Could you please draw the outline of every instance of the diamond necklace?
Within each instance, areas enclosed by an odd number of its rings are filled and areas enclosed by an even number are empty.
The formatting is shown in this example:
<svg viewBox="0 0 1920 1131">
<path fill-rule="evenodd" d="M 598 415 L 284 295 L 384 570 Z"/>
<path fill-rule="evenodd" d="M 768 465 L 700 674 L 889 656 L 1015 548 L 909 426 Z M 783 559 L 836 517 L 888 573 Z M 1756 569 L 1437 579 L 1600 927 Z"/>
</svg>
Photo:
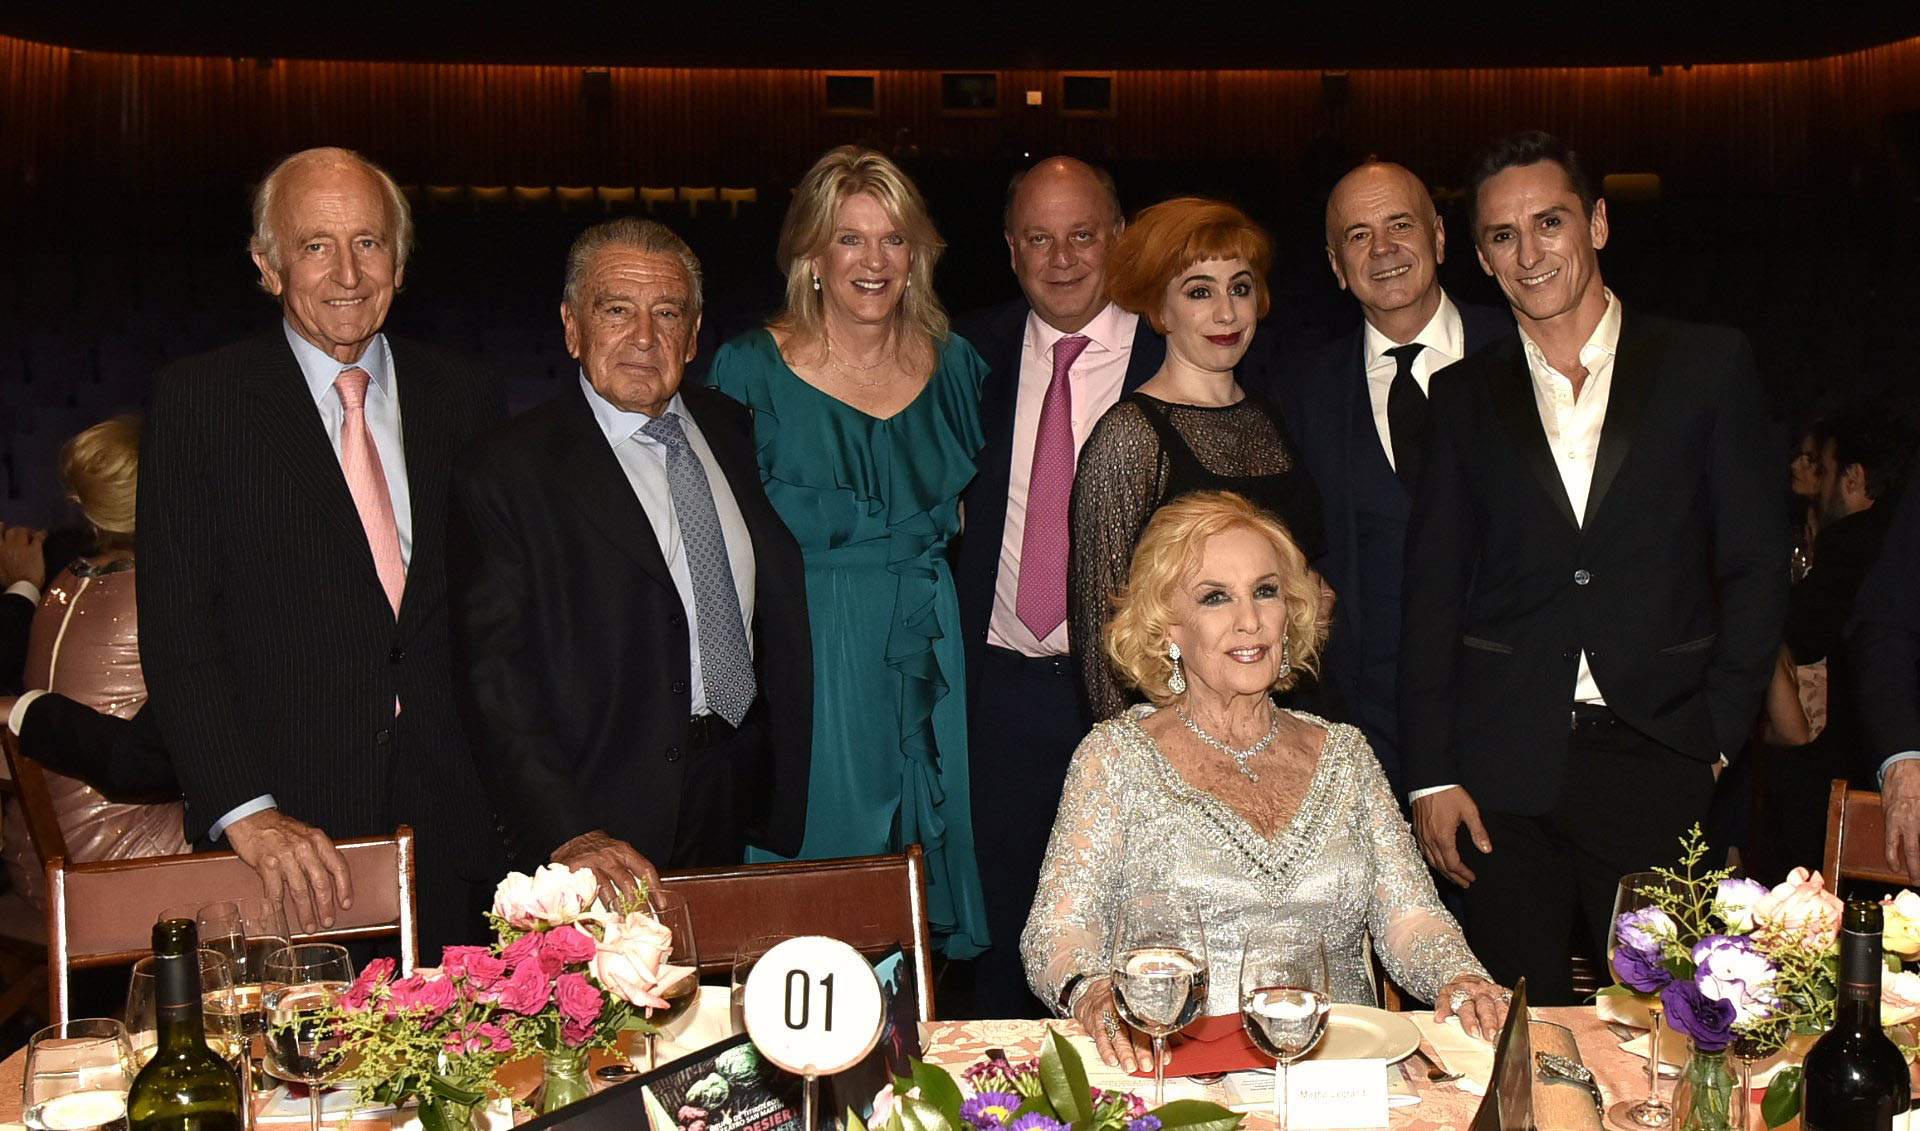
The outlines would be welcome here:
<svg viewBox="0 0 1920 1131">
<path fill-rule="evenodd" d="M 1241 773 L 1253 782 L 1259 782 L 1259 776 L 1248 765 L 1251 758 L 1269 746 L 1279 734 L 1281 714 L 1269 698 L 1269 704 L 1273 717 L 1273 722 L 1267 734 L 1253 745 L 1243 750 L 1234 748 L 1204 731 L 1186 712 L 1183 705 L 1176 705 L 1176 711 L 1186 727 L 1203 742 L 1233 759 Z"/>
</svg>

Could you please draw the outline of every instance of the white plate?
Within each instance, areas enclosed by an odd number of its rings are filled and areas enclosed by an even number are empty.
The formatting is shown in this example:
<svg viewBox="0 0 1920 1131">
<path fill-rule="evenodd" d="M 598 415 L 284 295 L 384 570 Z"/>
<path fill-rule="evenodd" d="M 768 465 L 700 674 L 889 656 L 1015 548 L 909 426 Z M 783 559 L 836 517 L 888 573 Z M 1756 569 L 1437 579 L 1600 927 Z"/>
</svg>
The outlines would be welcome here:
<svg viewBox="0 0 1920 1131">
<path fill-rule="evenodd" d="M 1381 1058 L 1392 1064 L 1410 1055 L 1419 1047 L 1420 1030 L 1407 1016 L 1365 1006 L 1335 1003 L 1331 1008 L 1326 1030 L 1319 1044 L 1304 1060 L 1327 1060 Z"/>
</svg>

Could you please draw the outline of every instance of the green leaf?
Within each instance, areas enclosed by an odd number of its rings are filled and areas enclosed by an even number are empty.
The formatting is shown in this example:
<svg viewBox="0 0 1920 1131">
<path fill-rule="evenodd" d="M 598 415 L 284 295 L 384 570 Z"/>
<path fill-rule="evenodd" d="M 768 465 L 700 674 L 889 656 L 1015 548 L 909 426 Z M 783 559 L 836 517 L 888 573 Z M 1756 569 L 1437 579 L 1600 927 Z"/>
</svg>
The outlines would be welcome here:
<svg viewBox="0 0 1920 1131">
<path fill-rule="evenodd" d="M 849 1131 L 868 1131 L 867 1125 L 853 1108 L 849 1107 L 846 1114 L 846 1125 Z"/>
<path fill-rule="evenodd" d="M 439 1076 L 434 1076 L 428 1080 L 428 1086 L 432 1093 L 449 1101 L 460 1104 L 472 1104 L 480 1102 L 486 1098 L 484 1092 L 465 1089 Z"/>
<path fill-rule="evenodd" d="M 1061 1122 L 1080 1128 L 1087 1124 L 1091 1117 L 1089 1086 L 1084 1066 L 1078 1054 L 1058 1031 L 1049 1026 L 1047 1040 L 1041 1051 L 1039 1073 L 1044 1094 Z"/>
<path fill-rule="evenodd" d="M 1232 1131 L 1241 1124 L 1243 1116 L 1217 1104 L 1201 1100 L 1185 1099 L 1170 1102 L 1150 1113 L 1162 1122 L 1162 1131 Z"/>
<path fill-rule="evenodd" d="M 1764 1121 L 1769 1128 L 1782 1126 L 1800 1113 L 1800 1089 L 1802 1070 L 1801 1066 L 1791 1066 L 1778 1071 L 1768 1085 L 1761 1104 Z"/>
<path fill-rule="evenodd" d="M 956 1131 L 956 1121 L 949 1119 L 947 1115 L 922 1099 L 896 1097 L 900 1122 L 905 1131 Z"/>
<path fill-rule="evenodd" d="M 1615 983 L 1596 991 L 1596 996 L 1625 996 L 1629 997 L 1636 996 L 1636 992 L 1622 985 Z"/>
<path fill-rule="evenodd" d="M 943 1069 L 915 1059 L 912 1063 L 913 1076 L 911 1086 L 919 1088 L 921 1100 L 930 1104 L 954 1121 L 958 1122 L 960 1109 L 965 1098 L 950 1074 Z M 896 1086 L 897 1095 L 903 1091 Z"/>
<path fill-rule="evenodd" d="M 418 1114 L 423 1131 L 454 1131 L 449 1126 L 439 1105 L 435 1103 L 422 1103 L 419 1109 Z"/>
</svg>

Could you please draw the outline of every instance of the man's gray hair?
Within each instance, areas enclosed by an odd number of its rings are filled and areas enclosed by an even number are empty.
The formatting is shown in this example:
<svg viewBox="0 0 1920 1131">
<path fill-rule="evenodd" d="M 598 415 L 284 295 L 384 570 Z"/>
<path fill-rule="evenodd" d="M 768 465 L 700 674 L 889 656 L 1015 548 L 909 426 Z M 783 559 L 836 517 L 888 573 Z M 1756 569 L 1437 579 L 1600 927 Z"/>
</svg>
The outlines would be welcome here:
<svg viewBox="0 0 1920 1131">
<path fill-rule="evenodd" d="M 297 152 L 284 158 L 271 169 L 256 188 L 252 202 L 253 231 L 249 250 L 262 256 L 275 271 L 283 269 L 282 253 L 273 222 L 285 179 L 298 169 L 312 165 L 358 168 L 364 171 L 378 183 L 385 198 L 389 229 L 388 235 L 394 251 L 396 271 L 405 265 L 412 249 L 414 231 L 410 207 L 399 187 L 384 169 L 353 150 L 339 147 L 320 147 Z"/>
<path fill-rule="evenodd" d="M 686 270 L 692 285 L 690 314 L 698 316 L 703 308 L 703 272 L 699 259 L 683 239 L 664 225 L 655 221 L 626 216 L 598 224 L 586 230 L 573 243 L 568 253 L 563 296 L 567 305 L 576 312 L 584 310 L 586 297 L 581 292 L 589 265 L 596 254 L 606 247 L 617 245 L 631 247 L 644 252 L 671 255 L 677 258 Z"/>
</svg>

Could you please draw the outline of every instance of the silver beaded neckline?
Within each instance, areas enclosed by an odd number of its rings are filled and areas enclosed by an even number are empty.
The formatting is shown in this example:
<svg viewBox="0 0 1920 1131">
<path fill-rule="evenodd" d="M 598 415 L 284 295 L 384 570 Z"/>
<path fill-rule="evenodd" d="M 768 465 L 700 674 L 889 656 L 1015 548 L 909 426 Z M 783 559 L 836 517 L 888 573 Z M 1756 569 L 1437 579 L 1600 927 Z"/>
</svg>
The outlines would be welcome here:
<svg viewBox="0 0 1920 1131">
<path fill-rule="evenodd" d="M 1180 704 L 1174 708 L 1187 729 L 1206 744 L 1232 758 L 1241 773 L 1253 782 L 1259 782 L 1259 775 L 1248 766 L 1251 758 L 1265 749 L 1274 741 L 1280 731 L 1281 713 L 1270 699 L 1269 704 L 1273 717 L 1272 725 L 1266 735 L 1254 744 L 1243 750 L 1235 748 L 1209 734 L 1196 724 Z"/>
</svg>

